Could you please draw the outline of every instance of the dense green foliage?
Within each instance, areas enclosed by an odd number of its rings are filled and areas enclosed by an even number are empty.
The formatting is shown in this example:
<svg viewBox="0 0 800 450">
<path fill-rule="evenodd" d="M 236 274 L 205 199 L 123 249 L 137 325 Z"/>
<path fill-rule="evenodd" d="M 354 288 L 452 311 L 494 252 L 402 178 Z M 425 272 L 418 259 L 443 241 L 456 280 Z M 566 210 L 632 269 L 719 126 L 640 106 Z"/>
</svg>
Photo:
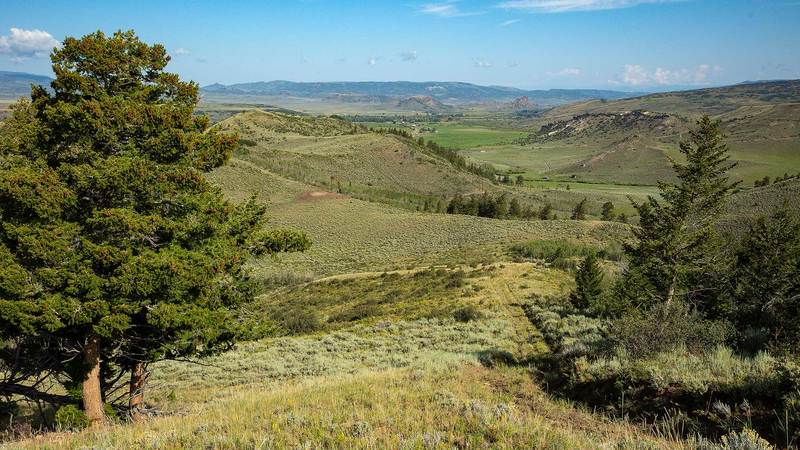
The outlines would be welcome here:
<svg viewBox="0 0 800 450">
<path fill-rule="evenodd" d="M 771 342 L 781 349 L 796 353 L 800 351 L 800 279 L 800 219 L 783 209 L 770 216 L 760 218 L 751 228 L 735 255 L 732 270 L 728 276 L 730 291 L 725 309 L 743 333 L 746 347 L 759 347 Z"/>
<path fill-rule="evenodd" d="M 58 400 L 37 391 L 29 382 L 49 374 L 70 390 L 83 382 L 84 406 L 114 399 L 106 396 L 123 373 L 145 376 L 133 370 L 155 360 L 207 354 L 230 348 L 238 332 L 231 310 L 252 298 L 245 264 L 251 255 L 307 249 L 309 242 L 304 235 L 289 231 L 263 230 L 265 208 L 253 199 L 235 206 L 224 199 L 221 191 L 206 180 L 202 173 L 224 164 L 236 146 L 236 136 L 208 130 L 208 118 L 192 114 L 198 100 L 198 87 L 164 71 L 169 59 L 163 46 L 144 44 L 130 31 L 107 36 L 100 31 L 79 39 L 69 38 L 51 56 L 56 77 L 50 91 L 34 86 L 31 102 L 20 101 L 2 131 L 0 163 L 0 336 L 3 340 L 1 395 L 21 394 L 37 399 Z M 89 381 L 101 392 L 87 392 Z"/>
<path fill-rule="evenodd" d="M 603 285 L 604 275 L 598 263 L 597 257 L 592 253 L 585 257 L 578 269 L 575 276 L 576 286 L 575 290 L 570 295 L 570 302 L 577 308 L 582 309 L 586 309 L 598 302 L 603 294 Z"/>
</svg>

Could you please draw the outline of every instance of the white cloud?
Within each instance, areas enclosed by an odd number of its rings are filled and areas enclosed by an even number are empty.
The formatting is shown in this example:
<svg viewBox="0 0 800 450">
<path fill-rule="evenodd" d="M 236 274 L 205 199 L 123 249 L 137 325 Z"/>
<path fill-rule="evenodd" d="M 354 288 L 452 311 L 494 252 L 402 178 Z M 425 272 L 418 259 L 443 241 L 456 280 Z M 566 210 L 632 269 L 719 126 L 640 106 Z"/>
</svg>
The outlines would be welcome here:
<svg viewBox="0 0 800 450">
<path fill-rule="evenodd" d="M 369 57 L 367 61 L 367 64 L 371 66 L 375 66 L 377 63 L 379 58 L 375 57 Z"/>
<path fill-rule="evenodd" d="M 548 75 L 553 76 L 557 76 L 561 77 L 566 76 L 577 76 L 582 74 L 582 69 L 578 68 L 565 68 L 561 70 L 556 72 L 548 72 Z"/>
<path fill-rule="evenodd" d="M 698 85 L 707 84 L 710 78 L 721 73 L 723 69 L 719 65 L 702 64 L 692 68 L 668 69 L 659 67 L 652 71 L 640 65 L 633 64 L 629 64 L 624 66 L 621 82 L 633 86 L 660 85 Z"/>
<path fill-rule="evenodd" d="M 635 86 L 643 85 L 644 84 L 648 84 L 651 78 L 648 74 L 645 68 L 640 65 L 633 65 L 629 64 L 624 66 L 624 72 L 622 76 L 622 81 L 627 84 Z"/>
<path fill-rule="evenodd" d="M 400 54 L 400 58 L 404 61 L 414 61 L 416 60 L 418 55 L 416 50 L 409 50 L 411 51 L 401 52 Z"/>
<path fill-rule="evenodd" d="M 476 59 L 472 62 L 474 62 L 475 67 L 484 68 L 489 68 L 493 66 L 491 62 L 481 59 Z"/>
<path fill-rule="evenodd" d="M 9 36 L 0 36 L 0 54 L 11 54 L 15 59 L 26 58 L 36 56 L 42 56 L 48 54 L 55 47 L 60 46 L 60 43 L 48 32 L 36 29 L 30 30 L 26 30 L 18 28 L 11 28 Z"/>
<path fill-rule="evenodd" d="M 443 2 L 425 4 L 418 8 L 418 12 L 423 14 L 434 15 L 447 18 L 469 16 L 483 14 L 480 12 L 466 12 L 461 10 L 458 5 L 458 0 L 451 0 Z"/>
<path fill-rule="evenodd" d="M 518 19 L 510 19 L 512 20 L 508 20 L 501 23 L 500 24 L 501 27 L 507 27 L 514 24 L 518 23 L 521 21 Z"/>
<path fill-rule="evenodd" d="M 498 4 L 497 6 L 504 9 L 520 10 L 532 12 L 545 13 L 553 13 L 579 11 L 605 10 L 631 7 L 644 4 L 666 3 L 684 0 L 508 0 Z"/>
<path fill-rule="evenodd" d="M 191 52 L 187 49 L 180 47 L 181 48 L 177 48 L 172 51 L 171 55 L 176 57 L 187 56 L 191 54 Z"/>
</svg>

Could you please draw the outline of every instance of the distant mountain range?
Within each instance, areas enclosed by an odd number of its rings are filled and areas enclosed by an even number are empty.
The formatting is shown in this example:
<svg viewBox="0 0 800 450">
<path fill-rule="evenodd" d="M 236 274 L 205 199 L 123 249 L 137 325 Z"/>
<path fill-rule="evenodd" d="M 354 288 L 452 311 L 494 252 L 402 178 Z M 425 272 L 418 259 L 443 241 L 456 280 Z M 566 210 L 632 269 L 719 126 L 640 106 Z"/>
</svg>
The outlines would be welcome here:
<svg viewBox="0 0 800 450">
<path fill-rule="evenodd" d="M 327 99 L 342 98 L 346 96 L 395 99 L 429 97 L 443 103 L 454 104 L 493 102 L 508 102 L 523 97 L 528 97 L 529 101 L 542 105 L 551 105 L 593 99 L 602 99 L 611 100 L 631 97 L 642 94 L 607 90 L 575 89 L 527 90 L 498 86 L 485 86 L 460 82 L 410 82 L 406 81 L 384 82 L 308 82 L 270 81 L 264 82 L 241 83 L 229 85 L 213 84 L 202 88 L 203 93 L 218 96 L 242 96 L 293 97 L 311 99 Z"/>
<path fill-rule="evenodd" d="M 47 76 L 18 72 L 0 71 L 0 98 L 14 98 L 22 96 L 29 95 L 31 84 L 35 84 L 39 85 L 48 86 L 53 79 Z"/>
</svg>

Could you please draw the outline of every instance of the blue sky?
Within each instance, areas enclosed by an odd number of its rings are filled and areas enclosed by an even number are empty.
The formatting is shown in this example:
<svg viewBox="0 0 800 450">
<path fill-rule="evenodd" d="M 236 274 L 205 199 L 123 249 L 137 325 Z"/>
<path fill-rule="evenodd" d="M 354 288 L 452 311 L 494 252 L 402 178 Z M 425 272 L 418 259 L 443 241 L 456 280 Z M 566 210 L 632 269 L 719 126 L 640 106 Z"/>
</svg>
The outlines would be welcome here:
<svg viewBox="0 0 800 450">
<path fill-rule="evenodd" d="M 283 79 L 297 81 L 371 80 L 458 81 L 535 88 L 585 87 L 639 90 L 726 84 L 755 79 L 800 78 L 800 0 L 565 0 L 357 1 L 305 0 L 269 1 L 149 0 L 127 1 L 73 0 L 69 1 L 3 0 L 0 10 L 0 69 L 50 74 L 47 50 L 67 36 L 78 36 L 97 30 L 135 29 L 143 40 L 163 43 L 174 57 L 169 69 L 202 84 Z"/>
</svg>

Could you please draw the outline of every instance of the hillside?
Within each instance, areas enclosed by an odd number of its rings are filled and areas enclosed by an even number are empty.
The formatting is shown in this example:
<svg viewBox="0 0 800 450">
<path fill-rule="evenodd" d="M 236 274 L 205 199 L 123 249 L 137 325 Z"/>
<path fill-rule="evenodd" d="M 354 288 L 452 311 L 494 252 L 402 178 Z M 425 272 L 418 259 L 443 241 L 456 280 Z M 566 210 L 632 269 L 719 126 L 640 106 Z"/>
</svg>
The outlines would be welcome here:
<svg viewBox="0 0 800 450">
<path fill-rule="evenodd" d="M 211 177 L 232 198 L 240 200 L 255 192 L 269 202 L 272 224 L 308 229 L 316 243 L 308 253 L 282 256 L 282 261 L 302 273 L 326 274 L 427 263 L 441 263 L 456 254 L 480 260 L 482 251 L 503 242 L 513 242 L 540 235 L 596 242 L 607 236 L 623 237 L 627 232 L 626 225 L 612 224 L 496 220 L 456 215 L 413 212 L 425 204 L 433 207 L 454 195 L 485 192 L 508 192 L 528 204 L 538 207 L 548 200 L 563 218 L 579 199 L 577 195 L 556 195 L 496 185 L 486 179 L 459 169 L 440 157 L 399 136 L 367 132 L 335 118 L 300 116 L 248 110 L 216 125 L 222 129 L 237 131 L 245 144 L 238 150 L 232 163 L 212 173 Z M 592 201 L 591 212 L 597 215 L 601 203 Z"/>
<path fill-rule="evenodd" d="M 592 101 L 553 108 L 530 122 L 532 133 L 522 142 L 531 150 L 539 146 L 582 149 L 583 155 L 563 165 L 549 168 L 548 175 L 588 181 L 652 184 L 659 179 L 670 179 L 669 159 L 678 157 L 677 144 L 688 132 L 699 115 L 708 114 L 721 121 L 733 160 L 739 164 L 733 171 L 733 175 L 749 183 L 766 175 L 775 176 L 800 171 L 800 81 L 779 81 L 746 84 L 692 91 L 666 93 L 613 101 Z"/>
</svg>

